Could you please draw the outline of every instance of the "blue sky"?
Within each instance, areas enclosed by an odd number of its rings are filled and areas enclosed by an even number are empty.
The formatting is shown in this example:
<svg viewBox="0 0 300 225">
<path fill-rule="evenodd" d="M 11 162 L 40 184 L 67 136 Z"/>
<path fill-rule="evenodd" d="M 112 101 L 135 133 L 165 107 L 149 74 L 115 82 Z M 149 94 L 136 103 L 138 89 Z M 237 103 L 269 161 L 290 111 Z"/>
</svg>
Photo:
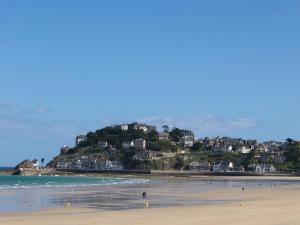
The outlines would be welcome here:
<svg viewBox="0 0 300 225">
<path fill-rule="evenodd" d="M 287 136 L 300 140 L 299 100 L 300 92 L 300 1 L 294 1 L 166 1 L 72 1 L 21 1 L 3 0 L 0 5 L 0 166 L 14 165 L 19 161 L 26 158 L 40 158 L 45 157 L 47 161 L 59 152 L 59 148 L 64 144 L 73 145 L 75 136 L 108 125 L 122 122 L 143 121 L 161 125 L 165 123 L 191 129 L 200 137 L 221 135 L 250 138 L 256 138 L 262 141 L 270 139 L 284 140 Z"/>
</svg>

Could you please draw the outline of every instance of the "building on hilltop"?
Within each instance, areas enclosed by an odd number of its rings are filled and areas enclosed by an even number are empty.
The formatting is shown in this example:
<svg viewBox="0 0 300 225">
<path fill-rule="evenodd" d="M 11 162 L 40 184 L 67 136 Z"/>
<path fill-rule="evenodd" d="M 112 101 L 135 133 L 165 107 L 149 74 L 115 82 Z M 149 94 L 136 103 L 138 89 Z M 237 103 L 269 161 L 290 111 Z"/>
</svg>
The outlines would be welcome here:
<svg viewBox="0 0 300 225">
<path fill-rule="evenodd" d="M 169 133 L 167 132 L 159 132 L 159 140 L 169 140 Z"/>
<path fill-rule="evenodd" d="M 123 124 L 120 126 L 122 131 L 127 131 L 129 129 L 129 125 L 127 124 Z"/>
<path fill-rule="evenodd" d="M 193 133 L 194 132 L 189 131 L 185 130 L 187 131 L 182 131 L 182 142 L 185 148 L 186 147 L 192 147 L 194 145 L 195 141 L 195 137 Z"/>
<path fill-rule="evenodd" d="M 87 136 L 85 135 L 80 135 L 76 137 L 75 140 L 75 145 L 77 146 L 81 144 L 82 143 L 86 142 L 87 140 Z"/>
<path fill-rule="evenodd" d="M 136 130 L 141 130 L 146 133 L 153 131 L 156 131 L 156 126 L 149 125 L 142 123 L 134 123 L 133 125 L 133 129 Z"/>
<path fill-rule="evenodd" d="M 250 153 L 252 149 L 246 146 L 240 146 L 242 147 L 238 148 L 237 152 L 238 152 L 242 154 L 246 154 Z"/>
</svg>

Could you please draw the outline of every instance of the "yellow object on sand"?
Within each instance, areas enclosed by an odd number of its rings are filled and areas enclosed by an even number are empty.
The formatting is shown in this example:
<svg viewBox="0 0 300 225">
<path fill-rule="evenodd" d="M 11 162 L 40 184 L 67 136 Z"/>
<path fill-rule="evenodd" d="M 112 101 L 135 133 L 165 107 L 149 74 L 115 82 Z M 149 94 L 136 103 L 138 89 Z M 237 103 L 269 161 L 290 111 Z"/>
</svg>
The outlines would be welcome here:
<svg viewBox="0 0 300 225">
<path fill-rule="evenodd" d="M 147 208 L 149 207 L 149 203 L 147 201 L 145 204 L 146 209 Z"/>
</svg>

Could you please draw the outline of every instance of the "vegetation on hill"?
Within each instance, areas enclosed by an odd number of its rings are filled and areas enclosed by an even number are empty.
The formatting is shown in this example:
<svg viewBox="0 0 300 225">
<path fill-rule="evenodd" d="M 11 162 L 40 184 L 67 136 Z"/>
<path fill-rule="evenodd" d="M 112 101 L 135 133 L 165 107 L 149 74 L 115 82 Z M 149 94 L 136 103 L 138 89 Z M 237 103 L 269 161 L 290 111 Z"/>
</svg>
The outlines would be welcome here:
<svg viewBox="0 0 300 225">
<path fill-rule="evenodd" d="M 112 160 L 121 161 L 124 168 L 129 169 L 188 169 L 191 161 L 206 162 L 212 165 L 221 162 L 232 162 L 236 168 L 243 168 L 247 170 L 253 169 L 253 165 L 264 164 L 273 164 L 281 171 L 291 172 L 300 171 L 300 143 L 288 138 L 277 150 L 285 157 L 284 161 L 279 162 L 275 160 L 274 155 L 268 156 L 266 160 L 262 158 L 262 151 L 258 149 L 260 145 L 256 145 L 249 153 L 242 153 L 236 150 L 246 145 L 238 141 L 231 145 L 232 151 L 225 151 L 215 150 L 216 146 L 212 145 L 207 137 L 201 141 L 195 141 L 193 145 L 185 145 L 184 137 L 193 137 L 192 131 L 175 128 L 170 131 L 168 126 L 163 126 L 163 133 L 158 133 L 156 129 L 150 129 L 146 130 L 136 128 L 136 123 L 128 124 L 128 129 L 122 129 L 122 126 L 109 126 L 86 134 L 86 139 L 75 146 L 60 152 L 62 153 L 47 165 L 56 167 L 55 166 L 59 160 L 71 160 L 76 159 L 81 156 L 88 156 L 95 159 L 102 160 Z M 136 150 L 130 143 L 137 139 L 144 139 L 146 143 L 145 151 Z M 152 158 L 143 157 L 147 152 L 151 150 Z M 163 134 L 167 136 L 159 136 Z"/>
</svg>

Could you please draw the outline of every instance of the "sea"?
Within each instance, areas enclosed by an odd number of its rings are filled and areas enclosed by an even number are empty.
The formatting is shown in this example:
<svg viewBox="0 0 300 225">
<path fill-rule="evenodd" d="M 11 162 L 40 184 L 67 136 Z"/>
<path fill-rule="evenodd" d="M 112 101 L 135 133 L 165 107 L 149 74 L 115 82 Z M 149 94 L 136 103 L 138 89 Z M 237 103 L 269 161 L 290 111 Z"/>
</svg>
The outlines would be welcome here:
<svg viewBox="0 0 300 225">
<path fill-rule="evenodd" d="M 124 210 L 140 208 L 145 208 L 145 202 L 150 203 L 151 207 L 165 207 L 169 206 L 221 204 L 225 200 L 211 200 L 195 198 L 187 198 L 182 196 L 193 193 L 202 193 L 207 191 L 222 190 L 229 188 L 234 188 L 240 190 L 243 188 L 269 188 L 294 184 L 300 185 L 300 181 L 290 180 L 263 180 L 259 178 L 248 180 L 212 179 L 186 178 L 172 178 L 168 177 L 162 178 L 153 178 L 147 175 L 145 178 L 130 176 L 125 177 L 93 176 L 16 176 L 0 175 L 0 212 L 13 212 L 34 211 L 51 208 L 68 207 L 78 207 L 91 208 L 97 210 Z M 141 194 L 146 191 L 146 198 Z"/>
<path fill-rule="evenodd" d="M 34 211 L 44 209 L 70 206 L 94 208 L 105 210 L 131 208 L 136 206 L 132 205 L 123 205 L 127 201 L 139 199 L 140 195 L 140 191 L 136 190 L 149 184 L 149 179 L 133 178 L 103 177 L 91 176 L 22 176 L 0 175 L 0 213 L 5 212 Z"/>
<path fill-rule="evenodd" d="M 144 179 L 122 178 L 95 177 L 83 176 L 60 176 L 56 175 L 52 176 L 13 176 L 7 175 L 9 176 L 0 176 L 0 190 L 23 189 L 27 189 L 50 188 L 57 188 L 84 187 L 88 188 L 94 186 L 105 186 L 131 184 L 139 184 L 148 182 L 149 181 Z"/>
<path fill-rule="evenodd" d="M 13 170 L 15 168 L 11 167 L 0 167 L 0 171 L 3 170 Z"/>
</svg>

